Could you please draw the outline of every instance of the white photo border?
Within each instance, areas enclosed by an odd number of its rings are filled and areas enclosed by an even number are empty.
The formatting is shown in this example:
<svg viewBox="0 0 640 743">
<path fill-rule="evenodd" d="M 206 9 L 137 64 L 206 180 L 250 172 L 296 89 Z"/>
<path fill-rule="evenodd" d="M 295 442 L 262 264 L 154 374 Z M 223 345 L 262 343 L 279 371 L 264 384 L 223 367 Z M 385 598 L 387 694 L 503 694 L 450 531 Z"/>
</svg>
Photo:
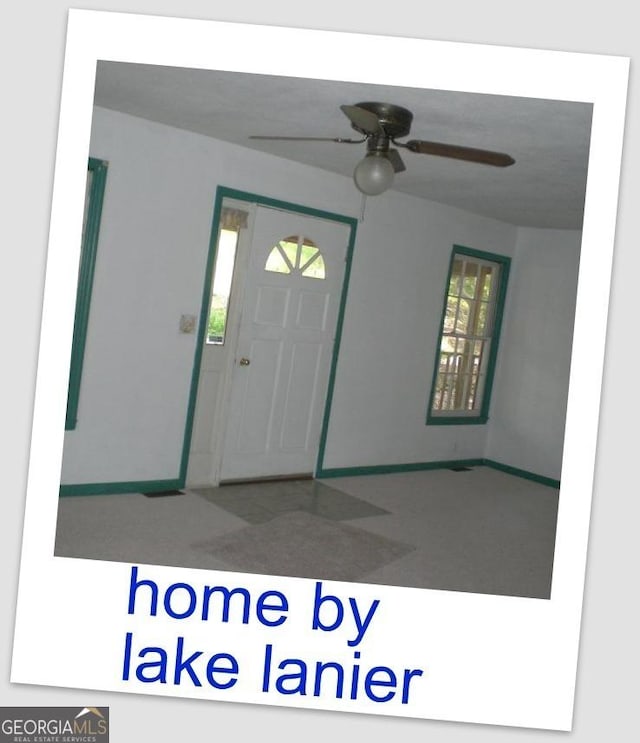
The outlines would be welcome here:
<svg viewBox="0 0 640 743">
<path fill-rule="evenodd" d="M 622 148 L 629 59 L 620 57 L 513 48 L 70 9 L 58 139 L 11 680 L 22 683 L 379 714 L 562 730 L 571 730 L 609 295 Z M 359 659 L 346 633 L 309 633 L 308 613 L 314 597 L 315 581 L 140 565 L 140 573 L 162 586 L 185 581 L 196 589 L 214 581 L 230 586 L 245 586 L 253 597 L 273 588 L 289 598 L 290 618 L 282 627 L 211 625 L 193 618 L 182 620 L 129 616 L 126 610 L 131 567 L 124 564 L 53 557 L 78 259 L 96 67 L 98 59 L 197 68 L 585 102 L 593 103 L 592 129 L 552 591 L 550 601 L 366 585 L 327 583 L 324 590 L 366 606 L 379 599 L 379 621 L 373 621 Z M 124 638 L 131 631 L 147 646 L 171 646 L 178 632 L 192 648 L 235 653 L 241 669 L 261 665 L 265 644 L 270 642 L 281 657 L 333 659 L 350 668 L 355 664 L 424 669 L 419 690 L 406 705 L 379 705 L 365 698 L 342 700 L 323 696 L 285 696 L 262 690 L 260 672 L 247 672 L 232 689 L 220 690 L 183 685 L 148 685 L 122 678 Z M 305 44 L 306 54 L 295 57 L 295 71 L 288 51 L 291 41 Z"/>
</svg>

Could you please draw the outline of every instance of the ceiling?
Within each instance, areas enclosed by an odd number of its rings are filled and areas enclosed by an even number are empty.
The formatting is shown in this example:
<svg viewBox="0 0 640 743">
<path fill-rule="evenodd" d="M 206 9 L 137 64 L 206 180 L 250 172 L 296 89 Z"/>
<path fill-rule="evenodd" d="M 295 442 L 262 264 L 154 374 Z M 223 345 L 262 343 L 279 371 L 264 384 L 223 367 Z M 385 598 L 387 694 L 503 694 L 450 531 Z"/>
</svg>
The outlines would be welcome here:
<svg viewBox="0 0 640 743">
<path fill-rule="evenodd" d="M 403 105 L 415 114 L 409 137 L 506 152 L 516 159 L 514 166 L 499 168 L 401 151 L 407 170 L 396 175 L 393 189 L 519 226 L 579 230 L 582 224 L 591 124 L 592 104 L 450 91 L 405 88 L 342 82 L 100 61 L 96 74 L 95 104 L 104 107 L 201 134 L 348 176 L 365 152 L 365 144 L 249 140 L 249 135 L 309 136 L 358 138 L 339 106 L 373 100 Z"/>
</svg>

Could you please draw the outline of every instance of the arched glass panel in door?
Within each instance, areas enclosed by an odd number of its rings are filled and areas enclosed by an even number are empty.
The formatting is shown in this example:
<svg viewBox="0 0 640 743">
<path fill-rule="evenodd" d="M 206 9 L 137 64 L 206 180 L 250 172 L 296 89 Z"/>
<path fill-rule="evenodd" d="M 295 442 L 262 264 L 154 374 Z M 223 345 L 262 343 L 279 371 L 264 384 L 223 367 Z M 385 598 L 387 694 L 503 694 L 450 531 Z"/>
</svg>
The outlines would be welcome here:
<svg viewBox="0 0 640 743">
<path fill-rule="evenodd" d="M 281 239 L 270 251 L 265 264 L 265 271 L 286 274 L 298 274 L 306 278 L 324 280 L 326 276 L 324 260 L 320 250 L 314 242 L 308 238 L 300 235 L 293 235 Z"/>
</svg>

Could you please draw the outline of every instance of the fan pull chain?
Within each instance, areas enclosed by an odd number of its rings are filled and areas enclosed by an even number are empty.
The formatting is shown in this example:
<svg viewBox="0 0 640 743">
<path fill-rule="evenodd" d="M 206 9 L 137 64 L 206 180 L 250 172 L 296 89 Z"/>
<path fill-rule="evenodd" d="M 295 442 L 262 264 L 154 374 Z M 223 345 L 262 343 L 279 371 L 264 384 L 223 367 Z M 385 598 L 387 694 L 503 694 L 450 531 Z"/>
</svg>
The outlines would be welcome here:
<svg viewBox="0 0 640 743">
<path fill-rule="evenodd" d="M 362 194 L 361 197 L 361 207 L 359 221 L 361 223 L 364 221 L 366 205 L 366 194 Z"/>
</svg>

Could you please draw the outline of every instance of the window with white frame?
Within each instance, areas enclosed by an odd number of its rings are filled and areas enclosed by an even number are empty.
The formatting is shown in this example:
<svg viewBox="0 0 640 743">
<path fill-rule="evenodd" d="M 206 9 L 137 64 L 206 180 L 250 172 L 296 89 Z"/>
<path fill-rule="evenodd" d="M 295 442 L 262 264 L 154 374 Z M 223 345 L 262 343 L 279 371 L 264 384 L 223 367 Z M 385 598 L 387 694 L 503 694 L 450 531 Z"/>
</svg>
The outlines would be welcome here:
<svg viewBox="0 0 640 743">
<path fill-rule="evenodd" d="M 483 423 L 487 420 L 510 262 L 507 257 L 456 246 L 453 250 L 446 287 L 446 293 L 428 413 L 427 423 Z"/>
</svg>

